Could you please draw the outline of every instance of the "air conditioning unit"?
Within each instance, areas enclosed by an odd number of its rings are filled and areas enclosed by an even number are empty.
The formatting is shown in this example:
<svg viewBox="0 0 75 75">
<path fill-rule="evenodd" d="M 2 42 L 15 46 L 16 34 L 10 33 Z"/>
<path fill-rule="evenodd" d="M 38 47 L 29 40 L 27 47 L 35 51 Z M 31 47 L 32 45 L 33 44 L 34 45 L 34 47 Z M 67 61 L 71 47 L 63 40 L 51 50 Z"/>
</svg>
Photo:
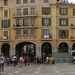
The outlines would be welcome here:
<svg viewBox="0 0 75 75">
<path fill-rule="evenodd" d="M 6 38 L 7 40 L 7 36 L 3 36 L 4 41 Z"/>
</svg>

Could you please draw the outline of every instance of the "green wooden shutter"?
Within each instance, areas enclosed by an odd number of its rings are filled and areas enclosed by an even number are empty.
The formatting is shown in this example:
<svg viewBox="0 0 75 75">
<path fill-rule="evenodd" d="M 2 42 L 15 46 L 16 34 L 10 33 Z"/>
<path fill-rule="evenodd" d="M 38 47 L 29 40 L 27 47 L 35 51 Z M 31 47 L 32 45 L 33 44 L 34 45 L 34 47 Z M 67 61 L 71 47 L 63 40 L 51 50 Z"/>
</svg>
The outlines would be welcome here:
<svg viewBox="0 0 75 75">
<path fill-rule="evenodd" d="M 59 26 L 61 26 L 61 18 L 59 18 Z"/>
<path fill-rule="evenodd" d="M 4 17 L 8 17 L 8 10 L 4 10 Z"/>
<path fill-rule="evenodd" d="M 23 11 L 23 15 L 28 15 L 28 8 L 24 8 Z"/>
<path fill-rule="evenodd" d="M 10 27 L 10 20 L 8 20 L 8 27 Z"/>
<path fill-rule="evenodd" d="M 4 36 L 7 36 L 8 38 L 8 31 L 4 31 Z"/>
<path fill-rule="evenodd" d="M 49 14 L 51 14 L 51 11 L 49 6 Z"/>
<path fill-rule="evenodd" d="M 2 19 L 2 23 L 1 27 L 3 28 L 3 21 Z"/>
<path fill-rule="evenodd" d="M 44 8 L 42 6 L 42 16 L 44 13 Z"/>
<path fill-rule="evenodd" d="M 75 9 L 73 9 L 73 15 L 75 15 Z"/>
<path fill-rule="evenodd" d="M 68 8 L 66 8 L 66 15 L 68 15 Z"/>
<path fill-rule="evenodd" d="M 61 11 L 61 7 L 59 10 L 59 14 L 61 15 L 62 14 Z"/>
<path fill-rule="evenodd" d="M 42 26 L 44 26 L 44 18 L 42 18 Z"/>
<path fill-rule="evenodd" d="M 51 26 L 51 18 L 49 18 L 49 26 Z"/>
<path fill-rule="evenodd" d="M 66 20 L 66 26 L 68 26 L 68 17 Z"/>
<path fill-rule="evenodd" d="M 61 38 L 61 30 L 59 30 L 59 38 Z"/>
<path fill-rule="evenodd" d="M 68 31 L 68 30 L 66 30 L 66 38 L 68 38 L 68 34 L 69 36 Z"/>
</svg>

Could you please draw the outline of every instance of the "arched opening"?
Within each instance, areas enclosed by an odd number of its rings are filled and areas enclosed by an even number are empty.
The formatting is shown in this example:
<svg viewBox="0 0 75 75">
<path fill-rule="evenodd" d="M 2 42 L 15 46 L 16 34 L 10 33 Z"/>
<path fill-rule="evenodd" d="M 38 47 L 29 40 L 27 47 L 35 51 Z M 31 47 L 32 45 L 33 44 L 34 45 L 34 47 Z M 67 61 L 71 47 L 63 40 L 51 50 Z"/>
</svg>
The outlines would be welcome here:
<svg viewBox="0 0 75 75">
<path fill-rule="evenodd" d="M 52 56 L 52 47 L 50 43 L 46 42 L 42 44 L 42 55 L 41 53 L 42 57 L 42 63 L 43 61 L 44 63 L 46 56 Z"/>
<path fill-rule="evenodd" d="M 63 42 L 59 44 L 59 52 L 68 52 L 68 44 L 64 42 Z"/>
<path fill-rule="evenodd" d="M 72 55 L 75 56 L 75 42 L 72 46 Z"/>
<path fill-rule="evenodd" d="M 75 50 L 75 42 L 72 46 L 72 50 Z"/>
<path fill-rule="evenodd" d="M 16 54 L 18 58 L 23 55 L 27 55 L 31 57 L 34 57 L 36 54 L 36 45 L 34 43 L 28 42 L 22 42 L 16 45 Z"/>
<path fill-rule="evenodd" d="M 10 45 L 8 43 L 4 43 L 1 47 L 1 53 L 3 53 L 6 58 L 6 56 L 9 57 L 10 51 Z"/>
</svg>

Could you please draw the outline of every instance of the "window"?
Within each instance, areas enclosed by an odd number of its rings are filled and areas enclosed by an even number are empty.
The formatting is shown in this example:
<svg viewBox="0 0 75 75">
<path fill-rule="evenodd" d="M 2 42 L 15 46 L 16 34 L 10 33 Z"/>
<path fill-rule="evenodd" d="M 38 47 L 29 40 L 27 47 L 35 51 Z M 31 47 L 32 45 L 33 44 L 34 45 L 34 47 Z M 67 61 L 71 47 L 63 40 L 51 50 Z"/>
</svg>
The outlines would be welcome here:
<svg viewBox="0 0 75 75">
<path fill-rule="evenodd" d="M 35 29 L 31 29 L 30 31 L 30 35 L 35 35 L 36 33 L 35 34 Z"/>
<path fill-rule="evenodd" d="M 8 10 L 4 10 L 4 17 L 8 17 Z"/>
<path fill-rule="evenodd" d="M 35 0 L 31 0 L 31 3 L 35 3 Z"/>
<path fill-rule="evenodd" d="M 20 24 L 21 20 L 20 19 L 16 19 L 16 26 L 20 26 L 21 22 Z"/>
<path fill-rule="evenodd" d="M 73 9 L 73 15 L 75 15 L 75 9 Z"/>
<path fill-rule="evenodd" d="M 7 28 L 10 27 L 10 20 L 3 20 L 2 22 L 2 26 L 3 28 Z"/>
<path fill-rule="evenodd" d="M 68 30 L 59 30 L 59 38 L 66 38 L 64 39 L 68 38 Z"/>
<path fill-rule="evenodd" d="M 28 26 L 28 18 L 24 18 L 23 21 L 23 26 Z"/>
<path fill-rule="evenodd" d="M 49 35 L 49 29 L 44 29 L 44 35 Z"/>
<path fill-rule="evenodd" d="M 42 24 L 43 26 L 47 26 L 51 25 L 51 18 L 42 18 Z"/>
<path fill-rule="evenodd" d="M 23 8 L 23 15 L 28 15 L 28 8 Z"/>
<path fill-rule="evenodd" d="M 23 0 L 23 3 L 28 3 L 28 0 Z"/>
<path fill-rule="evenodd" d="M 23 36 L 28 36 L 28 30 L 23 30 Z"/>
<path fill-rule="evenodd" d="M 68 19 L 66 18 L 60 18 L 59 22 L 61 23 L 58 25 L 63 26 L 67 26 L 68 24 Z"/>
<path fill-rule="evenodd" d="M 4 5 L 8 5 L 8 0 L 4 0 Z"/>
<path fill-rule="evenodd" d="M 48 0 L 44 0 L 44 3 L 48 3 Z"/>
<path fill-rule="evenodd" d="M 16 30 L 16 36 L 21 36 L 21 30 Z"/>
<path fill-rule="evenodd" d="M 35 24 L 35 18 L 31 18 L 31 25 L 34 26 Z"/>
<path fill-rule="evenodd" d="M 4 36 L 8 37 L 8 31 L 4 31 L 3 33 L 3 37 Z"/>
<path fill-rule="evenodd" d="M 63 15 L 67 15 L 67 8 L 60 8 L 60 14 Z"/>
<path fill-rule="evenodd" d="M 30 11 L 31 11 L 31 15 L 35 15 L 35 8 L 31 8 Z"/>
<path fill-rule="evenodd" d="M 50 13 L 50 8 L 48 7 L 43 7 L 42 10 L 42 14 L 45 15 L 49 15 Z"/>
<path fill-rule="evenodd" d="M 19 4 L 20 4 L 20 0 L 16 0 L 16 3 Z"/>
<path fill-rule="evenodd" d="M 16 16 L 17 15 L 21 15 L 21 9 L 20 8 L 16 10 L 17 12 Z"/>
</svg>

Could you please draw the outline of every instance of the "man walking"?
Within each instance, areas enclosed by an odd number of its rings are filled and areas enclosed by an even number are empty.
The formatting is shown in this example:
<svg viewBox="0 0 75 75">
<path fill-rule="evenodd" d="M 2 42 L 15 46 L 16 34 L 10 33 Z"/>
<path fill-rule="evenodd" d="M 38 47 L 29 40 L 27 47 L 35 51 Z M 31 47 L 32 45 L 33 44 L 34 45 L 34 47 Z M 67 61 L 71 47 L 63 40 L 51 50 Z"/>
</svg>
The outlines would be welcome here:
<svg viewBox="0 0 75 75">
<path fill-rule="evenodd" d="M 0 72 L 2 72 L 4 71 L 4 64 L 5 58 L 3 53 L 1 53 L 0 58 Z M 1 75 L 1 73 L 0 74 Z"/>
</svg>

